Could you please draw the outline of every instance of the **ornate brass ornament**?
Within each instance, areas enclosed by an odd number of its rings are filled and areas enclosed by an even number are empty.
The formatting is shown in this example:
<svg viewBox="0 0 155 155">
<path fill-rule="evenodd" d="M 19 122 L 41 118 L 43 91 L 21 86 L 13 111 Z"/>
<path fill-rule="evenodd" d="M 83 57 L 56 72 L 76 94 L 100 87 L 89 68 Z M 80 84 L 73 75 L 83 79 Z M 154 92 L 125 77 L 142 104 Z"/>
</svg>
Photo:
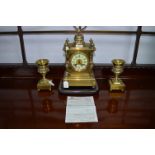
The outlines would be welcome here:
<svg viewBox="0 0 155 155">
<path fill-rule="evenodd" d="M 36 61 L 36 63 L 38 66 L 38 72 L 42 75 L 42 79 L 39 80 L 37 84 L 37 89 L 38 91 L 43 90 L 47 90 L 51 91 L 51 86 L 54 86 L 53 82 L 52 81 L 52 80 L 47 79 L 46 76 L 47 72 L 49 72 L 49 68 L 48 65 L 49 61 L 46 59 L 40 59 Z"/>
<path fill-rule="evenodd" d="M 121 59 L 116 59 L 112 60 L 112 62 L 113 66 L 112 71 L 115 75 L 115 77 L 110 79 L 109 81 L 110 87 L 110 91 L 115 90 L 119 90 L 124 91 L 125 89 L 125 85 L 121 79 L 120 80 L 119 75 L 123 72 L 123 68 L 125 63 L 125 61 Z"/>
<path fill-rule="evenodd" d="M 70 43 L 68 39 L 65 41 L 63 51 L 64 49 L 66 59 L 65 64 L 66 69 L 65 72 L 64 77 L 61 83 L 59 88 L 60 92 L 64 93 L 68 92 L 73 93 L 93 93 L 97 92 L 98 88 L 97 83 L 94 76 L 93 71 L 93 56 L 94 52 L 96 49 L 94 43 L 92 39 L 90 39 L 89 43 L 87 43 L 84 41 L 84 37 L 82 33 L 86 28 L 86 26 L 84 27 L 80 27 L 82 26 L 76 27 L 74 25 L 75 31 L 76 29 L 76 34 L 74 38 L 74 42 Z"/>
</svg>

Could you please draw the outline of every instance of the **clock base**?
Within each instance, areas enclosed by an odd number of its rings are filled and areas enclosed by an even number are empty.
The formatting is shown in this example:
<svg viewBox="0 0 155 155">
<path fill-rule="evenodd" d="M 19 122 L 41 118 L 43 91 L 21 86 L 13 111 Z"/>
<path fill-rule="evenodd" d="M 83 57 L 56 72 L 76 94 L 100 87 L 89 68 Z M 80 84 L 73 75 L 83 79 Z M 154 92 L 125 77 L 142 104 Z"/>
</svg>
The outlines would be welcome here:
<svg viewBox="0 0 155 155">
<path fill-rule="evenodd" d="M 99 89 L 98 88 L 98 87 L 97 82 L 95 87 L 77 87 L 73 86 L 75 87 L 64 88 L 63 85 L 63 80 L 62 80 L 59 85 L 59 91 L 61 94 L 70 95 L 92 95 L 97 94 Z"/>
</svg>

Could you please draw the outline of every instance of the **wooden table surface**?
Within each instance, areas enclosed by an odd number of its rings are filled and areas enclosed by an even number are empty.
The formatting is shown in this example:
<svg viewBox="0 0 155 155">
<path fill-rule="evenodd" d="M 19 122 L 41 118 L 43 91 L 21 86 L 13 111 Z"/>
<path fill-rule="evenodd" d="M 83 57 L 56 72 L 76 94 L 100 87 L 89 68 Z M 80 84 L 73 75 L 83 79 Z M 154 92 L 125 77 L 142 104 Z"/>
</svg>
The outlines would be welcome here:
<svg viewBox="0 0 155 155">
<path fill-rule="evenodd" d="M 1 78 L 0 81 L 0 128 L 20 128 L 18 129 L 26 128 L 30 128 L 34 129 L 39 128 L 48 128 L 52 129 L 54 128 L 58 129 L 67 128 L 67 129 L 74 128 L 78 129 L 81 128 L 91 129 L 114 128 L 119 128 L 123 129 L 128 128 L 155 128 L 155 81 L 153 77 L 152 80 L 140 79 L 142 80 L 134 79 L 127 79 L 123 81 L 126 83 L 127 88 L 124 93 L 118 92 L 109 93 L 108 79 L 98 79 L 97 81 L 99 85 L 99 93 L 93 96 L 96 104 L 98 120 L 98 123 L 76 123 L 66 124 L 65 121 L 66 103 L 67 95 L 60 95 L 57 88 L 60 80 L 53 80 L 56 84 L 52 92 L 44 91 L 46 92 L 37 92 L 36 88 L 36 84 L 38 79 L 34 78 L 12 78 Z"/>
</svg>

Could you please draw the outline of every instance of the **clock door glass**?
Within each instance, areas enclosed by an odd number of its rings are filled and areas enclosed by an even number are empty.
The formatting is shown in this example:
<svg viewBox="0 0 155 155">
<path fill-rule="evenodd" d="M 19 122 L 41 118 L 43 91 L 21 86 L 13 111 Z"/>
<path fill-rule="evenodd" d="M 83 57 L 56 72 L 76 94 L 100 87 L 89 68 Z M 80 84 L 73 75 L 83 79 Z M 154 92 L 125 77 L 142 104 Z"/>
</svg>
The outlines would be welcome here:
<svg viewBox="0 0 155 155">
<path fill-rule="evenodd" d="M 78 53 L 74 55 L 73 54 L 71 61 L 71 63 L 73 67 L 75 70 L 76 71 L 80 71 L 78 72 L 85 70 L 87 68 L 88 60 L 86 56 L 84 55 L 86 54 Z"/>
</svg>

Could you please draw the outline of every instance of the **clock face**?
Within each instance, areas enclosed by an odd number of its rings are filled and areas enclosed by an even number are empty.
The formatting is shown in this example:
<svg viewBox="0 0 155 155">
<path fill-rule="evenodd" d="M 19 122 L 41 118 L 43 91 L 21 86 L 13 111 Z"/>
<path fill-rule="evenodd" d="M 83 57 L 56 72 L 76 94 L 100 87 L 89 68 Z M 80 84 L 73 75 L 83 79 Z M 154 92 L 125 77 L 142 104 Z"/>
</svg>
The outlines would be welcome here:
<svg viewBox="0 0 155 155">
<path fill-rule="evenodd" d="M 81 53 L 76 53 L 78 54 L 74 54 L 71 59 L 71 64 L 74 69 L 74 70 L 79 72 L 85 70 L 86 69 L 88 64 L 88 60 L 85 54 Z"/>
</svg>

